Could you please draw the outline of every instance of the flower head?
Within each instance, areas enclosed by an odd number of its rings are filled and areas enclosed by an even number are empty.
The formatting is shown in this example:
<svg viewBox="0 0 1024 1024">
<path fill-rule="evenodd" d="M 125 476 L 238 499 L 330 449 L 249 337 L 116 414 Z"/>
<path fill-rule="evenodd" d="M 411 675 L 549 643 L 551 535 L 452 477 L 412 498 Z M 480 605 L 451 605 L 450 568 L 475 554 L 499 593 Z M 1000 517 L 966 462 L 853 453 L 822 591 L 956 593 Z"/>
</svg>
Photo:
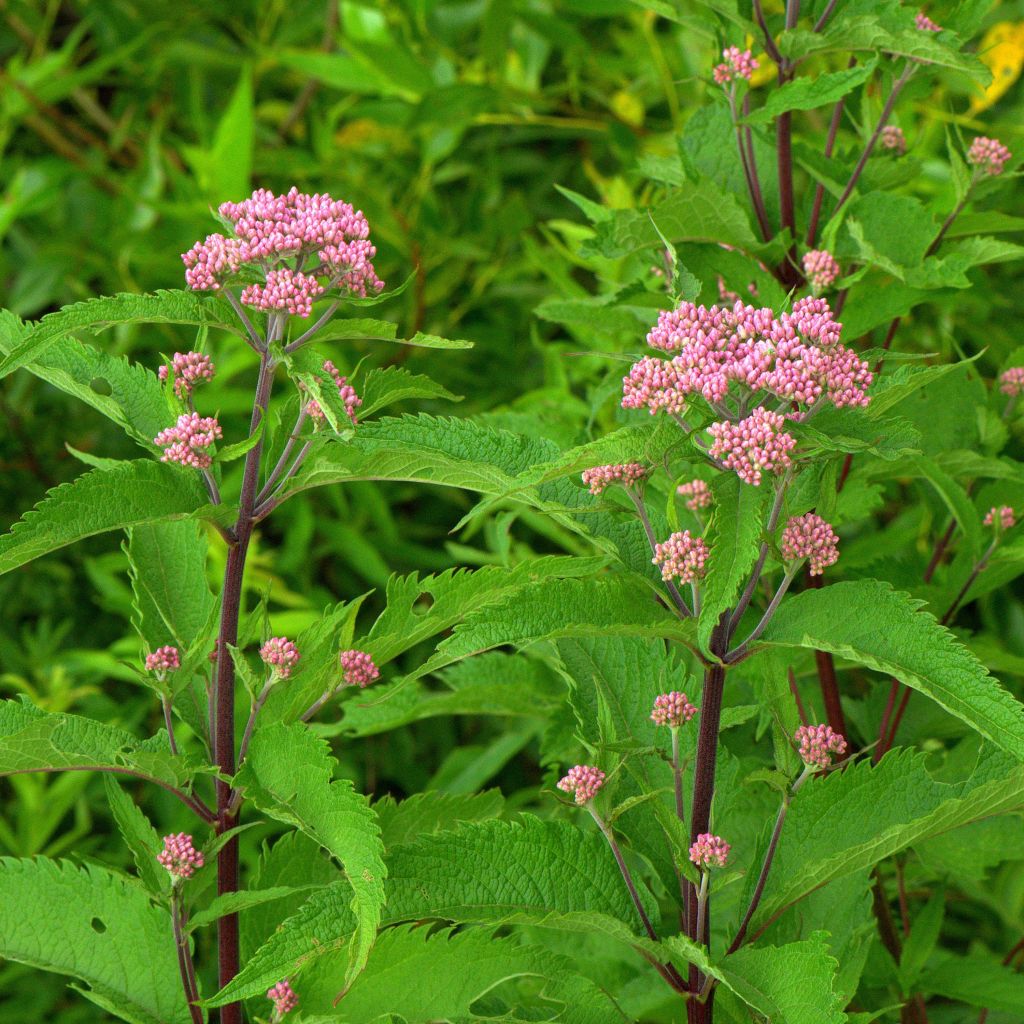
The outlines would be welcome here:
<svg viewBox="0 0 1024 1024">
<path fill-rule="evenodd" d="M 348 383 L 347 378 L 340 373 L 332 361 L 328 360 L 323 363 L 323 370 L 331 376 L 338 390 L 339 397 L 353 426 L 357 424 L 356 409 L 362 405 L 362 400 L 358 395 L 353 387 Z M 319 424 L 325 421 L 326 417 L 319 403 L 314 399 L 309 399 L 305 407 L 307 414 Z"/>
<path fill-rule="evenodd" d="M 737 47 L 733 46 L 722 50 L 723 62 L 715 66 L 712 73 L 715 82 L 720 85 L 724 85 L 738 78 L 750 80 L 754 71 L 758 68 L 759 63 L 752 55 L 750 50 L 741 50 Z"/>
<path fill-rule="evenodd" d="M 1001 531 L 1010 530 L 1015 524 L 1015 512 L 1013 508 L 1008 506 L 992 507 L 983 519 L 983 526 L 996 526 Z"/>
<path fill-rule="evenodd" d="M 178 398 L 183 399 L 190 394 L 197 384 L 213 378 L 215 368 L 209 357 L 203 353 L 192 351 L 187 353 L 176 352 L 173 357 L 170 368 L 165 364 L 159 367 L 158 376 L 161 381 L 165 381 L 173 373 L 173 387 Z"/>
<path fill-rule="evenodd" d="M 273 667 L 278 678 L 288 678 L 291 674 L 292 669 L 301 658 L 298 650 L 293 642 L 284 637 L 272 637 L 263 644 L 259 652 L 263 663 Z"/>
<path fill-rule="evenodd" d="M 1004 166 L 1011 158 L 1011 151 L 997 139 L 979 136 L 972 143 L 967 153 L 967 162 L 973 166 L 977 167 L 990 176 L 996 176 L 1002 173 Z"/>
<path fill-rule="evenodd" d="M 650 717 L 656 725 L 665 725 L 676 728 L 686 723 L 697 714 L 698 709 L 690 703 L 685 693 L 674 691 L 656 697 Z"/>
<path fill-rule="evenodd" d="M 214 233 L 182 256 L 186 269 L 186 282 L 195 290 L 218 290 L 225 280 L 245 266 L 266 273 L 267 287 L 256 285 L 244 290 L 242 301 L 263 309 L 286 309 L 300 316 L 314 297 L 325 289 L 317 279 L 326 279 L 327 287 L 344 289 L 351 294 L 363 297 L 384 287 L 371 262 L 377 251 L 369 239 L 369 226 L 363 213 L 327 194 L 305 194 L 294 188 L 281 196 L 261 188 L 240 203 L 226 202 L 219 207 L 219 216 L 228 223 L 233 238 Z M 298 271 L 299 265 L 311 268 L 304 274 Z"/>
<path fill-rule="evenodd" d="M 179 415 L 176 425 L 160 432 L 154 439 L 155 444 L 165 448 L 161 461 L 178 463 L 185 466 L 198 469 L 206 469 L 213 463 L 210 451 L 216 440 L 223 436 L 221 427 L 214 417 L 200 417 L 198 413 L 192 412 Z"/>
<path fill-rule="evenodd" d="M 802 725 L 796 730 L 795 739 L 799 746 L 799 753 L 806 765 L 824 769 L 830 767 L 832 754 L 841 755 L 845 753 L 847 744 L 843 736 L 833 731 L 829 725 Z"/>
<path fill-rule="evenodd" d="M 734 424 L 728 421 L 712 424 L 709 429 L 714 441 L 708 453 L 721 460 L 726 468 L 733 469 L 744 482 L 759 487 L 764 471 L 779 474 L 791 465 L 790 453 L 796 444 L 796 440 L 784 430 L 785 420 L 781 414 L 759 406 L 746 419 Z"/>
<path fill-rule="evenodd" d="M 158 862 L 167 869 L 173 878 L 190 878 L 194 873 L 196 869 L 203 867 L 204 861 L 203 853 L 194 849 L 192 836 L 184 833 L 168 835 L 164 837 L 164 847 L 157 856 Z"/>
<path fill-rule="evenodd" d="M 605 782 L 606 776 L 602 770 L 592 766 L 578 765 L 571 768 L 567 774 L 557 783 L 557 788 L 568 794 L 573 794 L 576 804 L 581 806 L 589 802 L 596 794 Z"/>
<path fill-rule="evenodd" d="M 1004 393 L 1012 397 L 1016 397 L 1024 393 L 1024 367 L 1012 367 L 1003 372 L 999 378 L 1000 390 Z"/>
<path fill-rule="evenodd" d="M 690 860 L 699 867 L 706 869 L 714 867 L 725 867 L 730 849 L 730 844 L 720 837 L 707 833 L 699 835 L 690 848 L 689 853 Z"/>
<path fill-rule="evenodd" d="M 825 568 L 835 563 L 839 559 L 838 538 L 830 525 L 814 512 L 790 519 L 783 530 L 780 547 L 783 558 L 787 561 L 796 561 L 809 558 L 811 575 L 821 575 Z"/>
<path fill-rule="evenodd" d="M 666 581 L 677 579 L 685 585 L 703 577 L 709 552 L 707 545 L 702 538 L 693 536 L 687 531 L 673 533 L 665 542 L 656 544 L 652 562 L 661 569 L 662 579 Z"/>
<path fill-rule="evenodd" d="M 882 148 L 893 151 L 898 155 L 903 155 L 907 149 L 907 145 L 904 133 L 900 127 L 893 125 L 886 125 L 882 130 L 880 137 Z"/>
<path fill-rule="evenodd" d="M 342 671 L 343 685 L 364 688 L 378 679 L 380 675 L 378 668 L 369 654 L 360 650 L 350 649 L 340 653 L 339 660 Z"/>
<path fill-rule="evenodd" d="M 582 482 L 589 487 L 590 493 L 596 495 L 601 493 L 609 486 L 617 483 L 627 487 L 644 478 L 648 471 L 646 467 L 639 463 L 601 465 L 582 472 Z"/>
<path fill-rule="evenodd" d="M 819 292 L 828 288 L 840 275 L 840 267 L 830 252 L 826 250 L 810 250 L 803 257 L 803 266 L 804 272 L 814 291 Z"/>
<path fill-rule="evenodd" d="M 918 11 L 915 17 L 915 22 L 916 28 L 922 31 L 933 32 L 939 32 L 943 31 L 942 27 L 930 19 L 923 11 Z"/>
<path fill-rule="evenodd" d="M 711 506 L 713 500 L 709 486 L 704 480 L 696 479 L 682 484 L 677 487 L 677 493 L 688 498 L 685 504 L 687 508 L 694 512 Z"/>
<path fill-rule="evenodd" d="M 287 980 L 282 980 L 270 988 L 266 993 L 266 997 L 273 1002 L 274 1020 L 278 1021 L 283 1016 L 298 1006 L 298 997 Z"/>
<path fill-rule="evenodd" d="M 155 672 L 160 678 L 170 671 L 177 670 L 180 666 L 179 652 L 175 647 L 167 645 L 159 648 L 146 656 L 145 663 L 146 670 Z"/>
</svg>

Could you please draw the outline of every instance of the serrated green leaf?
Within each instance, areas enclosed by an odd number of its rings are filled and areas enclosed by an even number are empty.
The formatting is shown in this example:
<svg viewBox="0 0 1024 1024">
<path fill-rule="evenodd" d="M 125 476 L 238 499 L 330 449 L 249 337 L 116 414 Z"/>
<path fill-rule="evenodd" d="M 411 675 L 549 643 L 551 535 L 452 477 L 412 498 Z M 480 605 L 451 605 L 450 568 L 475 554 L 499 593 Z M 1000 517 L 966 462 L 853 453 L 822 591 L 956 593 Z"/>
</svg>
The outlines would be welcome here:
<svg viewBox="0 0 1024 1024">
<path fill-rule="evenodd" d="M 189 929 L 194 930 L 205 927 L 225 915 L 236 913 L 279 900 L 307 894 L 315 885 L 305 886 L 282 886 L 263 889 L 251 889 L 225 893 L 217 897 L 204 909 L 192 915 L 189 921 Z"/>
<path fill-rule="evenodd" d="M 805 647 L 827 651 L 897 678 L 906 685 L 921 692 L 999 746 L 1024 762 L 1024 708 L 990 675 L 981 663 L 929 614 L 920 610 L 921 603 L 878 580 L 842 582 L 801 593 L 783 603 L 762 639 L 769 644 L 786 647 Z"/>
<path fill-rule="evenodd" d="M 67 306 L 31 325 L 18 344 L 11 349 L 0 363 L 0 379 L 17 369 L 42 358 L 52 345 L 76 331 L 96 332 L 117 324 L 146 323 L 171 323 L 214 326 L 240 334 L 240 329 L 215 299 L 186 290 L 164 290 L 144 295 L 124 293 L 109 297 L 102 297 Z"/>
<path fill-rule="evenodd" d="M 770 93 L 764 105 L 743 120 L 750 124 L 766 124 L 783 112 L 793 110 L 809 110 L 833 103 L 847 95 L 866 81 L 873 74 L 877 61 L 871 59 L 862 65 L 846 70 L 796 78 Z"/>
<path fill-rule="evenodd" d="M 1024 1003 L 1024 976 L 1010 968 L 1002 965 L 995 958 L 979 952 L 973 952 L 965 956 L 944 953 L 934 959 L 930 968 L 920 980 L 920 990 L 970 1005 L 1012 1015 L 1018 1014 Z"/>
<path fill-rule="evenodd" d="M 38 557 L 93 535 L 165 520 L 187 519 L 213 512 L 198 474 L 192 471 L 149 460 L 133 460 L 115 468 L 90 470 L 73 481 L 54 488 L 5 535 L 0 538 L 0 575 Z"/>
<path fill-rule="evenodd" d="M 912 924 L 910 933 L 903 945 L 899 966 L 900 983 L 904 992 L 912 992 L 920 974 L 935 948 L 942 925 L 945 909 L 945 891 L 940 887 L 932 895 L 925 906 L 915 918 Z"/>
<path fill-rule="evenodd" d="M 365 375 L 359 389 L 363 403 L 358 410 L 360 418 L 368 417 L 379 410 L 397 402 L 412 399 L 431 399 L 457 402 L 463 400 L 426 375 L 411 373 L 401 367 L 389 366 L 381 369 L 372 369 Z"/>
<path fill-rule="evenodd" d="M 154 906 L 143 888 L 96 865 L 81 869 L 69 863 L 36 858 L 22 860 L 6 858 L 0 860 L 0 957 L 77 979 L 89 986 L 88 995 L 130 1024 L 189 1024 L 190 1016 L 185 1003 L 168 913 Z"/>
<path fill-rule="evenodd" d="M 150 892 L 158 895 L 166 892 L 169 887 L 169 875 L 156 859 L 162 848 L 161 838 L 144 813 L 111 775 L 104 775 L 104 783 L 112 814 L 124 841 L 132 853 L 140 878 Z"/>
<path fill-rule="evenodd" d="M 494 789 L 479 794 L 457 795 L 433 791 L 419 793 L 399 802 L 389 795 L 373 804 L 380 825 L 382 842 L 387 850 L 401 844 L 413 842 L 425 835 L 453 828 L 462 822 L 486 820 L 500 815 L 504 805 L 504 798 L 499 790 Z"/>
<path fill-rule="evenodd" d="M 364 967 L 381 918 L 386 873 L 381 840 L 374 813 L 363 795 L 357 794 L 349 780 L 330 781 L 334 762 L 325 743 L 313 736 L 303 723 L 273 723 L 255 731 L 237 782 L 260 809 L 271 816 L 296 826 L 330 852 L 342 865 L 354 895 L 351 904 L 357 923 L 349 950 L 346 986 Z M 213 1006 L 229 1001 L 230 984 L 217 996 Z"/>
</svg>

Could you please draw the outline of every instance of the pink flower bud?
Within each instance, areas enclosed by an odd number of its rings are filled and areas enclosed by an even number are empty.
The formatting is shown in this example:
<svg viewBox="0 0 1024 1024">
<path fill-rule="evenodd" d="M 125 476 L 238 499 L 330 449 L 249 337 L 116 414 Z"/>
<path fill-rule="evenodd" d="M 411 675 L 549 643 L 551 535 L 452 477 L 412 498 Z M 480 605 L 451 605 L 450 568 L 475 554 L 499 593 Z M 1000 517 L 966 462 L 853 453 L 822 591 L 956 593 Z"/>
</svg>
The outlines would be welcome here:
<svg viewBox="0 0 1024 1024">
<path fill-rule="evenodd" d="M 601 465 L 582 472 L 582 482 L 589 487 L 591 494 L 597 495 L 603 492 L 608 486 L 617 483 L 627 487 L 644 478 L 648 471 L 646 467 L 639 463 Z"/>
<path fill-rule="evenodd" d="M 214 417 L 201 417 L 195 412 L 180 415 L 175 425 L 160 432 L 154 439 L 155 444 L 165 448 L 161 461 L 178 463 L 184 466 L 199 469 L 206 469 L 213 463 L 210 451 L 216 441 L 223 436 L 221 427 Z"/>
<path fill-rule="evenodd" d="M 300 654 L 293 642 L 283 637 L 273 637 L 264 643 L 260 650 L 260 656 L 264 663 L 274 668 L 278 677 L 287 679 L 291 674 L 292 669 L 300 659 Z"/>
<path fill-rule="evenodd" d="M 840 267 L 830 252 L 826 250 L 811 250 L 804 255 L 802 260 L 804 272 L 813 290 L 818 293 L 828 288 L 840 275 Z"/>
<path fill-rule="evenodd" d="M 730 850 L 730 844 L 720 837 L 707 833 L 699 835 L 690 848 L 689 853 L 690 860 L 696 865 L 704 869 L 725 867 Z"/>
<path fill-rule="evenodd" d="M 843 736 L 833 731 L 829 725 L 813 725 L 802 725 L 796 730 L 795 738 L 799 745 L 799 752 L 802 759 L 808 766 L 824 769 L 830 767 L 832 754 L 842 755 L 848 747 Z"/>
<path fill-rule="evenodd" d="M 194 873 L 196 869 L 203 867 L 204 861 L 203 853 L 194 849 L 192 836 L 184 833 L 168 835 L 164 837 L 164 848 L 157 856 L 157 860 L 175 878 L 190 878 Z"/>
<path fill-rule="evenodd" d="M 783 558 L 787 561 L 796 561 L 806 558 L 810 560 L 810 575 L 821 575 L 825 568 L 835 563 L 839 559 L 838 538 L 829 524 L 819 516 L 813 513 L 808 513 L 802 516 L 790 518 L 783 530 L 780 547 Z"/>
<path fill-rule="evenodd" d="M 990 527 L 998 524 L 999 531 L 1004 531 L 1012 528 L 1015 524 L 1015 512 L 1013 508 L 1008 506 L 992 507 L 983 520 L 983 525 Z"/>
<path fill-rule="evenodd" d="M 697 714 L 698 709 L 690 703 L 685 693 L 674 691 L 656 697 L 650 717 L 655 724 L 677 728 L 689 721 Z"/>
<path fill-rule="evenodd" d="M 207 355 L 195 351 L 186 353 L 176 352 L 172 358 L 173 384 L 178 399 L 184 399 L 199 383 L 214 379 L 215 367 Z M 160 381 L 167 381 L 170 369 L 165 365 L 161 365 L 158 371 Z"/>
<path fill-rule="evenodd" d="M 557 783 L 557 788 L 568 794 L 573 794 L 576 804 L 581 806 L 589 802 L 601 788 L 606 778 L 605 773 L 600 769 L 592 766 L 578 765 L 570 769 L 568 773 Z"/>
<path fill-rule="evenodd" d="M 682 484 L 677 487 L 677 494 L 690 498 L 686 502 L 686 507 L 692 511 L 696 511 L 710 507 L 713 501 L 710 489 L 707 483 L 702 480 L 696 479 Z"/>
<path fill-rule="evenodd" d="M 266 997 L 273 1002 L 274 1017 L 276 1021 L 298 1006 L 298 998 L 288 981 L 284 980 L 277 983 L 267 991 Z"/>
<path fill-rule="evenodd" d="M 907 145 L 904 133 L 900 127 L 892 125 L 886 125 L 883 129 L 880 136 L 880 141 L 883 148 L 889 150 L 893 151 L 898 155 L 903 155 L 907 149 Z"/>
<path fill-rule="evenodd" d="M 159 648 L 147 656 L 145 660 L 145 666 L 148 671 L 152 671 L 161 676 L 180 667 L 180 659 L 178 650 L 174 647 L 167 645 Z"/>
<path fill-rule="evenodd" d="M 1000 384 L 1000 390 L 1004 393 L 1012 397 L 1018 397 L 1024 390 L 1024 367 L 1013 367 L 1006 370 L 999 378 Z"/>
<path fill-rule="evenodd" d="M 652 562 L 661 569 L 662 579 L 666 581 L 677 579 L 685 585 L 703 577 L 709 552 L 706 544 L 702 538 L 692 536 L 688 530 L 672 534 L 665 542 L 656 544 Z"/>
<path fill-rule="evenodd" d="M 979 136 L 972 143 L 967 153 L 967 162 L 973 166 L 978 167 L 990 176 L 996 176 L 1002 173 L 1004 166 L 1011 158 L 1011 151 L 997 139 Z"/>
<path fill-rule="evenodd" d="M 339 660 L 342 671 L 344 685 L 365 688 L 379 678 L 379 670 L 370 655 L 363 651 L 351 649 L 341 652 Z"/>
<path fill-rule="evenodd" d="M 918 11 L 915 17 L 915 22 L 916 28 L 922 31 L 933 32 L 942 32 L 942 27 L 930 19 L 923 11 Z"/>
<path fill-rule="evenodd" d="M 715 82 L 720 85 L 724 85 L 738 78 L 750 80 L 754 71 L 759 67 L 759 63 L 752 55 L 750 49 L 741 51 L 738 47 L 733 46 L 722 50 L 723 62 L 715 66 L 712 73 Z"/>
</svg>

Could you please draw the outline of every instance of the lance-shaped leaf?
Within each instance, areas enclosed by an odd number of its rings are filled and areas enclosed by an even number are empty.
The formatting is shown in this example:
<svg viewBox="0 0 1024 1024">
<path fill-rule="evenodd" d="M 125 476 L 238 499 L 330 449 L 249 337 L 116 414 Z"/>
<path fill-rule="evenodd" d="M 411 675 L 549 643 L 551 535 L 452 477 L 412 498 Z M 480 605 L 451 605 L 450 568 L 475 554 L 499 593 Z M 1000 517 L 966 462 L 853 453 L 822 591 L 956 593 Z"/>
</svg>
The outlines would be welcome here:
<svg viewBox="0 0 1024 1024">
<path fill-rule="evenodd" d="M 373 810 L 363 796 L 355 792 L 350 780 L 331 781 L 334 761 L 325 742 L 315 737 L 303 723 L 275 723 L 256 731 L 237 782 L 258 807 L 271 816 L 299 828 L 331 853 L 342 864 L 354 897 L 349 901 L 357 923 L 349 949 L 346 985 L 350 983 L 366 963 L 381 918 L 386 870 L 383 860 L 383 846 Z"/>
<path fill-rule="evenodd" d="M 108 1012 L 132 1024 L 188 1024 L 190 1017 L 185 1001 L 168 913 L 152 904 L 143 887 L 96 865 L 85 868 L 41 858 L 25 859 L 0 859 L 0 957 L 77 979 L 89 986 L 80 992 Z"/>
<path fill-rule="evenodd" d="M 78 331 L 96 332 L 114 325 L 138 323 L 171 323 L 218 327 L 239 334 L 240 329 L 226 305 L 213 298 L 185 290 L 165 290 L 150 294 L 124 293 L 109 297 L 101 297 L 68 306 L 43 318 L 31 326 L 21 339 L 0 362 L 0 378 L 25 365 L 41 358 L 53 344 Z"/>
<path fill-rule="evenodd" d="M 73 481 L 54 488 L 5 535 L 0 538 L 0 575 L 38 557 L 93 535 L 165 520 L 178 520 L 208 515 L 219 517 L 219 512 L 208 504 L 208 498 L 197 472 L 148 460 L 136 460 L 106 469 L 90 470 Z"/>
<path fill-rule="evenodd" d="M 862 580 L 841 583 L 803 592 L 783 603 L 763 638 L 769 644 L 785 647 L 801 647 L 827 651 L 890 675 L 927 696 L 1000 747 L 1024 762 L 1024 708 L 988 672 L 982 664 L 929 614 L 920 610 L 921 603 L 879 581 Z"/>
<path fill-rule="evenodd" d="M 869 60 L 862 65 L 851 69 L 808 76 L 799 77 L 772 91 L 763 105 L 743 119 L 747 124 L 766 124 L 785 111 L 813 109 L 833 103 L 860 86 L 873 74 L 877 61 Z"/>
</svg>

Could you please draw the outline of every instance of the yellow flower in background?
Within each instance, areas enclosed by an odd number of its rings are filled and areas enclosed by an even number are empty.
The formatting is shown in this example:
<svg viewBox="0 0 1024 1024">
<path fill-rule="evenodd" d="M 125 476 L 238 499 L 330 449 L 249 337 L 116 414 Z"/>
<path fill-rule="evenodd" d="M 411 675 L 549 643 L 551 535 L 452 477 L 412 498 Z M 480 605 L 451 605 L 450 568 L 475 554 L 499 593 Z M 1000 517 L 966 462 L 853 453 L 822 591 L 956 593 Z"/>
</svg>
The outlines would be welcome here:
<svg viewBox="0 0 1024 1024">
<path fill-rule="evenodd" d="M 976 113 L 986 109 L 998 101 L 1018 79 L 1024 66 L 1024 22 L 1003 21 L 991 26 L 980 42 L 978 52 L 979 59 L 988 66 L 994 78 L 983 93 L 972 100 L 971 112 Z"/>
</svg>

